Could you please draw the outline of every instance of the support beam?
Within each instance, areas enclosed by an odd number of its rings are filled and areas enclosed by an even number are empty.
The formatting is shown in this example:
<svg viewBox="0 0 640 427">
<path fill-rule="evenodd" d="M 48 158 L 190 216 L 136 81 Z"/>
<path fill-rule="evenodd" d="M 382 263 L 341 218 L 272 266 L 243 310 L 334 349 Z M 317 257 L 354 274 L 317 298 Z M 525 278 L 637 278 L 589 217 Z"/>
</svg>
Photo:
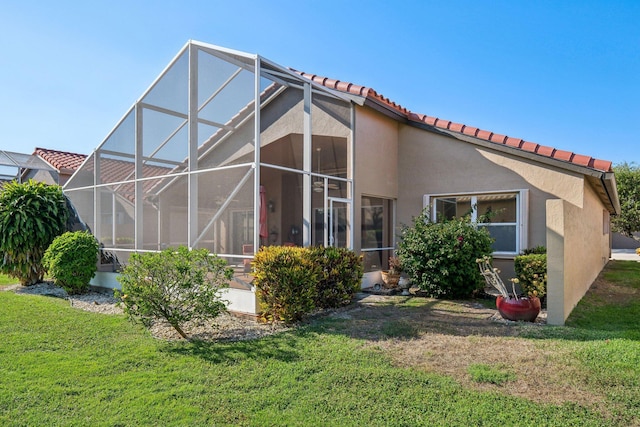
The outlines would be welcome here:
<svg viewBox="0 0 640 427">
<path fill-rule="evenodd" d="M 193 45 L 189 45 L 189 74 L 188 123 L 188 154 L 189 158 L 188 163 L 188 227 L 188 245 L 191 249 L 198 236 L 198 176 L 196 173 L 198 166 L 198 53 L 197 48 Z"/>
</svg>

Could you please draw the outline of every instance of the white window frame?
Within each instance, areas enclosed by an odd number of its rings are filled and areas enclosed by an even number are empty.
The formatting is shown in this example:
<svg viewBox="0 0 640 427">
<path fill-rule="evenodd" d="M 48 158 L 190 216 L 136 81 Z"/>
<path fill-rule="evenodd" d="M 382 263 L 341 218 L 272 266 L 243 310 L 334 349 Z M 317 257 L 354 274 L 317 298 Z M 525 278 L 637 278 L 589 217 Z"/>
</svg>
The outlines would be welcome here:
<svg viewBox="0 0 640 427">
<path fill-rule="evenodd" d="M 477 223 L 477 197 L 500 194 L 514 194 L 516 197 L 516 252 L 499 251 L 493 252 L 493 257 L 513 257 L 519 254 L 528 247 L 528 226 L 529 204 L 529 189 L 520 189 L 518 190 L 507 190 L 493 191 L 473 192 L 426 194 L 423 198 L 423 208 L 429 207 L 430 211 L 430 217 L 433 221 L 437 221 L 435 203 L 432 204 L 432 199 L 464 197 L 471 197 L 472 214 L 471 218 L 472 222 L 480 226 L 485 224 Z"/>
</svg>

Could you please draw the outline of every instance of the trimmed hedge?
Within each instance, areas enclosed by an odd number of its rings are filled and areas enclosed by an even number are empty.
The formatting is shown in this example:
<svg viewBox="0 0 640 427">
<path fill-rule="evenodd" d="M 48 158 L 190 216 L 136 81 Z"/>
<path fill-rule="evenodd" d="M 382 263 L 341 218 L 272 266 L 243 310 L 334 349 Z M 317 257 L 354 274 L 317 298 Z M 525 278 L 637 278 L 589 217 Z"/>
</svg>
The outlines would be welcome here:
<svg viewBox="0 0 640 427">
<path fill-rule="evenodd" d="M 43 265 L 54 280 L 55 284 L 62 287 L 68 294 L 77 294 L 85 292 L 89 289 L 89 283 L 95 274 L 97 267 L 99 244 L 91 233 L 82 231 L 76 232 L 67 232 L 55 238 L 44 253 L 43 260 Z"/>
<path fill-rule="evenodd" d="M 359 288 L 363 272 L 362 259 L 349 250 L 330 247 L 326 248 L 318 247 L 307 248 L 295 247 L 270 246 L 261 248 L 254 258 L 253 263 L 256 289 L 261 311 L 260 319 L 266 322 L 281 321 L 288 323 L 299 321 L 307 314 L 319 308 L 332 308 L 341 306 L 349 303 Z"/>
<path fill-rule="evenodd" d="M 309 249 L 310 255 L 313 263 L 320 267 L 318 274 L 316 286 L 316 293 L 314 301 L 317 308 L 335 308 L 349 304 L 361 286 L 361 281 L 363 274 L 363 266 L 361 258 L 352 251 L 344 248 L 328 247 L 315 247 Z"/>
<path fill-rule="evenodd" d="M 534 253 L 526 255 L 520 255 L 515 258 L 514 263 L 515 272 L 522 290 L 525 295 L 534 295 L 542 298 L 546 295 L 547 289 L 547 257 L 546 253 Z"/>
</svg>

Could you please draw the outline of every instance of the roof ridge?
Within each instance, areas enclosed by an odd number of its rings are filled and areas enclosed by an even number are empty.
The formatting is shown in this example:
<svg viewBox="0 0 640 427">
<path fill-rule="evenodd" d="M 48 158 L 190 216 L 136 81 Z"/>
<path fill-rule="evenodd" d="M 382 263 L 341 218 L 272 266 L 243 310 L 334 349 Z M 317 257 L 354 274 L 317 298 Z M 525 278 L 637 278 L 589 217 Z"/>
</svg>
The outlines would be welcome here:
<svg viewBox="0 0 640 427">
<path fill-rule="evenodd" d="M 88 155 L 74 152 L 65 151 L 40 147 L 36 147 L 34 150 L 34 153 L 39 150 L 45 151 L 48 152 L 53 152 L 61 154 L 65 154 L 88 157 L 86 156 Z"/>
<path fill-rule="evenodd" d="M 507 146 L 528 152 L 582 166 L 606 172 L 612 171 L 612 161 L 598 159 L 593 157 L 538 144 L 533 142 L 496 133 L 467 125 L 413 112 L 378 93 L 374 89 L 324 77 L 292 69 L 291 70 L 305 78 L 329 88 L 365 97 L 378 102 L 390 109 L 406 116 L 408 120 L 426 124 L 437 128 L 444 129 L 485 140 L 490 142 Z"/>
</svg>

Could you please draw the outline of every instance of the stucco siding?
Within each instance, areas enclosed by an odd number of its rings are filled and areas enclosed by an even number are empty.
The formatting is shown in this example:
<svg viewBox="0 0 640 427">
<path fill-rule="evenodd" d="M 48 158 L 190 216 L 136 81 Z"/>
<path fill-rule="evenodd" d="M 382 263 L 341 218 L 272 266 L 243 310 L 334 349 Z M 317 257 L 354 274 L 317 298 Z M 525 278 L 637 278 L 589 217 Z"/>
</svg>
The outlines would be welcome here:
<svg viewBox="0 0 640 427">
<path fill-rule="evenodd" d="M 358 108 L 356 118 L 355 152 L 356 164 L 355 179 L 357 183 L 357 191 L 361 194 L 370 194 L 383 197 L 393 198 L 397 197 L 398 189 L 398 126 L 397 122 L 366 108 Z"/>
<path fill-rule="evenodd" d="M 367 108 L 356 108 L 355 128 L 355 151 L 354 192 L 354 227 L 355 233 L 354 250 L 359 251 L 361 247 L 361 237 L 359 233 L 361 229 L 361 195 L 367 195 L 386 198 L 395 200 L 398 195 L 398 123 L 395 121 Z"/>
<path fill-rule="evenodd" d="M 412 217 L 418 214 L 423 208 L 423 194 L 452 194 L 470 192 L 518 190 L 529 189 L 528 246 L 546 245 L 546 225 L 545 201 L 551 199 L 563 199 L 578 207 L 583 207 L 584 180 L 582 176 L 514 156 L 470 144 L 444 135 L 440 135 L 403 124 L 400 129 L 399 158 L 398 222 L 409 223 Z"/>
<path fill-rule="evenodd" d="M 589 288 L 608 260 L 609 256 L 609 217 L 604 206 L 591 186 L 585 181 L 584 186 L 584 203 L 582 208 L 562 200 L 549 200 L 546 204 L 547 209 L 548 275 L 548 324 L 562 325 L 573 309 Z"/>
</svg>

